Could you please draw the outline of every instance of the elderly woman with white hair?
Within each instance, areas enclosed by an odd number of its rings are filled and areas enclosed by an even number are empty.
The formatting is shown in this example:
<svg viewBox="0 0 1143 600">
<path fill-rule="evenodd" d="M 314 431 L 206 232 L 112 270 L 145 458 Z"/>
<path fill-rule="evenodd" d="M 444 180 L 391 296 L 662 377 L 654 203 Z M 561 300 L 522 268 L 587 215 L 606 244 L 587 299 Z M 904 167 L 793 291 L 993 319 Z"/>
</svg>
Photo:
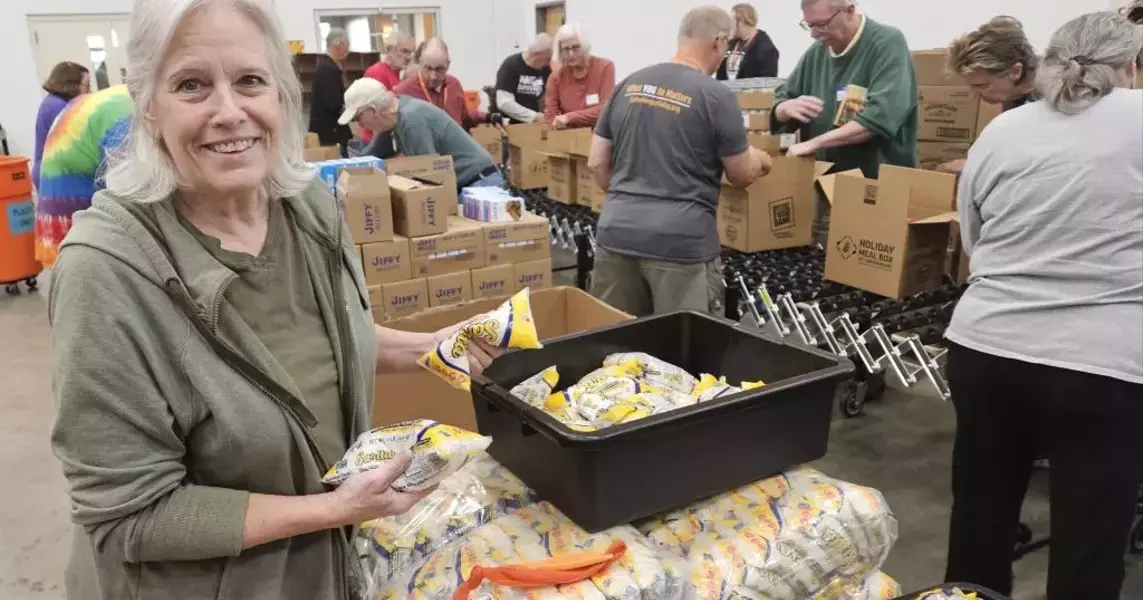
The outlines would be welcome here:
<svg viewBox="0 0 1143 600">
<path fill-rule="evenodd" d="M 1123 555 L 1143 474 L 1143 225 L 1143 91 L 1133 90 L 1143 30 L 1111 11 L 1084 15 L 1065 24 L 1053 35 L 1036 75 L 1040 100 L 1006 112 L 993 120 L 970 150 L 959 184 L 961 234 L 972 263 L 969 287 L 957 307 L 949 328 L 948 374 L 958 418 L 953 465 L 953 497 L 947 579 L 984 585 L 1006 595 L 1012 590 L 1011 565 L 1020 510 L 1035 458 L 1050 459 L 1051 553 L 1048 580 L 1048 599 L 1117 600 L 1124 577 Z"/>
<path fill-rule="evenodd" d="M 557 129 L 585 127 L 594 127 L 604 106 L 611 96 L 615 83 L 615 70 L 613 62 L 591 54 L 591 45 L 578 25 L 566 24 L 559 28 L 555 36 L 555 49 L 559 52 L 560 68 L 549 77 L 545 97 L 544 121 Z"/>
<path fill-rule="evenodd" d="M 299 88 L 274 14 L 261 0 L 136 0 L 128 48 L 128 88 L 136 106 L 128 140 L 113 157 L 105 189 L 75 221 L 57 259 L 51 297 L 54 391 L 59 409 L 51 440 L 66 476 L 76 530 L 67 578 L 68 598 L 343 600 L 357 596 L 358 567 L 350 528 L 366 520 L 404 512 L 424 495 L 398 493 L 389 487 L 408 460 L 352 478 L 331 493 L 320 481 L 325 471 L 370 424 L 374 372 L 415 370 L 415 359 L 443 335 L 399 332 L 373 325 L 361 269 L 337 203 L 303 163 Z M 478 367 L 486 366 L 495 352 L 483 344 L 471 352 Z"/>
</svg>

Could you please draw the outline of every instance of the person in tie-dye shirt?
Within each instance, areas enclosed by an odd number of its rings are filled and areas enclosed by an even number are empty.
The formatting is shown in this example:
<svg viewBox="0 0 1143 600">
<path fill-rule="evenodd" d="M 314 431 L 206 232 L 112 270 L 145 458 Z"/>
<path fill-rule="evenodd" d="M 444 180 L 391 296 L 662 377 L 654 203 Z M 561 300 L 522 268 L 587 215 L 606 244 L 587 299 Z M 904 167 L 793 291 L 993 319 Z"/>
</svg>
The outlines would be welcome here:
<svg viewBox="0 0 1143 600">
<path fill-rule="evenodd" d="M 39 199 L 36 205 L 36 256 L 47 270 L 54 264 L 60 244 L 70 228 L 73 213 L 88 208 L 95 192 L 102 187 L 102 171 L 106 155 L 126 136 L 134 104 L 125 85 L 118 85 L 90 94 L 77 97 L 61 112 L 47 137 L 40 167 Z"/>
</svg>

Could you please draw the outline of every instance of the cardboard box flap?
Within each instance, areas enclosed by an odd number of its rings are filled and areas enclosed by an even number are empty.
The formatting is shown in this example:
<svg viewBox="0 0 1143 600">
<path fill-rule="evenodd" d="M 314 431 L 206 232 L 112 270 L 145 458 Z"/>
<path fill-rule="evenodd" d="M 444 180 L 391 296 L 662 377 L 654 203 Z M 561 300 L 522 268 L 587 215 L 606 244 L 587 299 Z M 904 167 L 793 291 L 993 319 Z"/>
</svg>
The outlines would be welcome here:
<svg viewBox="0 0 1143 600">
<path fill-rule="evenodd" d="M 815 161 L 815 177 L 819 178 L 826 174 L 834 167 L 834 163 L 830 162 L 822 161 Z"/>
<path fill-rule="evenodd" d="M 956 187 L 956 176 L 952 174 L 887 165 L 882 165 L 879 178 L 884 186 L 900 187 L 908 190 L 909 205 L 912 206 L 942 213 L 953 209 L 955 205 Z"/>
<path fill-rule="evenodd" d="M 953 211 L 943 213 L 926 218 L 911 220 L 910 225 L 939 224 L 954 222 L 959 224 L 959 216 L 957 212 Z"/>
<path fill-rule="evenodd" d="M 412 177 L 397 175 L 388 175 L 389 188 L 401 191 L 409 191 L 440 186 L 440 184 L 423 179 Z"/>
<path fill-rule="evenodd" d="M 853 169 L 846 171 L 833 173 L 819 176 L 816 181 L 816 185 L 831 206 L 833 205 L 836 192 L 836 181 L 839 176 L 853 176 L 863 178 L 863 172 L 859 169 Z M 828 164 L 832 167 L 832 163 L 818 163 L 818 165 L 824 164 Z"/>
</svg>

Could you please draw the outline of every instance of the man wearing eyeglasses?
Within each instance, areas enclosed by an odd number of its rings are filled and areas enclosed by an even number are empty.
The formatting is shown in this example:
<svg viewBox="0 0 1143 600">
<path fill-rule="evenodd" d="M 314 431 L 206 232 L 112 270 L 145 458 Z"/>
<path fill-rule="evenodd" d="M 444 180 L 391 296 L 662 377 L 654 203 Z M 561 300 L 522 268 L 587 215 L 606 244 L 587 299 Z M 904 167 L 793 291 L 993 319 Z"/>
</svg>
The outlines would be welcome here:
<svg viewBox="0 0 1143 600">
<path fill-rule="evenodd" d="M 467 106 L 464 89 L 460 81 L 448 73 L 451 63 L 448 47 L 440 38 L 431 38 L 420 45 L 414 54 L 414 62 L 420 66 L 416 75 L 408 77 L 392 89 L 395 94 L 420 99 L 433 105 L 447 113 L 466 131 L 476 124 L 487 122 L 487 114 L 479 111 L 470 111 Z"/>
<path fill-rule="evenodd" d="M 867 177 L 876 177 L 881 163 L 915 168 L 918 91 L 907 42 L 900 30 L 874 21 L 856 10 L 853 0 L 802 0 L 803 20 L 800 25 L 818 42 L 805 53 L 783 86 L 778 89 L 772 117 L 774 131 L 790 121 L 801 125 L 804 141 L 793 146 L 788 152 L 801 156 L 817 155 L 819 159 L 835 163 L 835 170 L 861 169 Z"/>
<path fill-rule="evenodd" d="M 834 171 L 861 169 L 866 177 L 876 178 L 881 164 L 915 167 L 917 163 L 916 143 L 918 91 L 910 53 L 904 36 L 898 29 L 876 22 L 857 12 L 853 0 L 802 0 L 803 18 L 801 25 L 817 42 L 802 57 L 784 84 L 777 89 L 771 127 L 774 132 L 791 123 L 800 129 L 803 141 L 792 146 L 788 153 L 797 156 L 811 156 L 834 163 Z M 828 238 L 830 206 L 819 193 L 814 225 L 814 239 L 824 244 Z"/>
</svg>

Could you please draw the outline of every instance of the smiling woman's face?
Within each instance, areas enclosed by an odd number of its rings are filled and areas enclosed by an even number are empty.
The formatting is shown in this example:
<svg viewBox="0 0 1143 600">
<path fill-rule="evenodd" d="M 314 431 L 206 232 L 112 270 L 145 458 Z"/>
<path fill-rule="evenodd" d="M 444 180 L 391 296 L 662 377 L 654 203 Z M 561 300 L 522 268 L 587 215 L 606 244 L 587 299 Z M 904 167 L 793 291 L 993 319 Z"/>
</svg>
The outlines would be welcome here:
<svg viewBox="0 0 1143 600">
<path fill-rule="evenodd" d="M 147 116 L 151 133 L 161 139 L 179 175 L 180 185 L 196 193 L 232 194 L 253 191 L 265 184 L 277 159 L 276 143 L 281 126 L 281 111 L 277 89 L 272 80 L 267 40 L 259 28 L 246 16 L 230 7 L 214 5 L 189 15 L 178 27 L 156 76 L 153 101 Z"/>
</svg>

